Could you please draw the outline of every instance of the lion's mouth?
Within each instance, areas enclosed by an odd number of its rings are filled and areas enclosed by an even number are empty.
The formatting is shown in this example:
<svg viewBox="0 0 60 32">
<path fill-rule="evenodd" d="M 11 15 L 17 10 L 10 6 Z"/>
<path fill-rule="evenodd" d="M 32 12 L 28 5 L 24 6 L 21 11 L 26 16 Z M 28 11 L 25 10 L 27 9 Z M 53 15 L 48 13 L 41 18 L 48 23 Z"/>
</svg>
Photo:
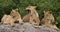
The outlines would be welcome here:
<svg viewBox="0 0 60 32">
<path fill-rule="evenodd" d="M 31 14 L 31 10 L 27 10 L 29 14 L 30 12 Z"/>
</svg>

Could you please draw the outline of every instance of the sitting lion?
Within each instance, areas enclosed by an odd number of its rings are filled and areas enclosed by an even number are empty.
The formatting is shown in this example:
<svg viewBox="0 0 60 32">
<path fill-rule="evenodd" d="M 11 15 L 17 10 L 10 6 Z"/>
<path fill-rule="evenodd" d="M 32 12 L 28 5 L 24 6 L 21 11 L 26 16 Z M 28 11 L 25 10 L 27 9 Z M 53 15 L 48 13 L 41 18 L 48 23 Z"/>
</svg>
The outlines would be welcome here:
<svg viewBox="0 0 60 32">
<path fill-rule="evenodd" d="M 51 11 L 44 11 L 44 17 L 41 22 L 43 26 L 44 25 L 45 25 L 49 27 L 54 29 L 58 29 L 56 25 L 54 24 L 55 22 L 54 16 L 52 15 Z"/>
<path fill-rule="evenodd" d="M 1 20 L 1 23 L 6 24 L 10 24 L 12 27 L 14 24 L 14 20 L 10 15 L 4 14 L 4 15 Z"/>
<path fill-rule="evenodd" d="M 14 9 L 13 8 L 10 14 L 14 19 L 17 23 L 17 21 L 22 24 L 23 24 L 23 19 L 22 21 L 21 16 L 18 12 L 18 8 Z"/>
<path fill-rule="evenodd" d="M 23 18 L 23 21 L 28 21 L 32 24 L 34 24 L 39 25 L 40 23 L 38 12 L 36 10 L 36 6 L 29 6 L 25 9 L 28 11 L 27 16 L 26 14 Z"/>
</svg>

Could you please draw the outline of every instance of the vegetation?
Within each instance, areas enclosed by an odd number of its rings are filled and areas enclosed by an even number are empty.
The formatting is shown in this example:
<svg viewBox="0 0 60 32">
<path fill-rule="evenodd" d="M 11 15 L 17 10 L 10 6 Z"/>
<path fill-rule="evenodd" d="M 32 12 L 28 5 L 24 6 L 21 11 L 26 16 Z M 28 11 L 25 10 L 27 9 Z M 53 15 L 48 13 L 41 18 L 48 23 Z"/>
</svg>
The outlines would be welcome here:
<svg viewBox="0 0 60 32">
<path fill-rule="evenodd" d="M 10 13 L 12 9 L 17 8 L 19 8 L 19 11 L 22 17 L 26 14 L 25 8 L 29 5 L 33 5 L 37 6 L 37 11 L 39 14 L 41 20 L 43 17 L 43 12 L 42 14 L 43 10 L 49 11 L 47 10 L 51 10 L 56 20 L 56 24 L 60 29 L 60 0 L 0 0 L 0 20 L 4 14 L 9 14 Z"/>
</svg>

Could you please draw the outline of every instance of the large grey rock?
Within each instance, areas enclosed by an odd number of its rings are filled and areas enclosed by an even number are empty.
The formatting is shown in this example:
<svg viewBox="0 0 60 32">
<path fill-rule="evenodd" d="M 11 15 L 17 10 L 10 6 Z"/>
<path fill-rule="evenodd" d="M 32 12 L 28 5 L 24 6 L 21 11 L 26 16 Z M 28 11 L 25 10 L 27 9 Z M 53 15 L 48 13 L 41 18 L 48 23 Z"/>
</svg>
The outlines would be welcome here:
<svg viewBox="0 0 60 32">
<path fill-rule="evenodd" d="M 23 25 L 19 24 L 15 24 L 15 26 L 13 27 L 9 25 L 5 25 L 1 24 L 0 27 L 0 32 L 60 32 L 60 30 L 58 30 L 58 31 L 45 26 L 36 26 L 29 23 L 24 23 Z"/>
</svg>

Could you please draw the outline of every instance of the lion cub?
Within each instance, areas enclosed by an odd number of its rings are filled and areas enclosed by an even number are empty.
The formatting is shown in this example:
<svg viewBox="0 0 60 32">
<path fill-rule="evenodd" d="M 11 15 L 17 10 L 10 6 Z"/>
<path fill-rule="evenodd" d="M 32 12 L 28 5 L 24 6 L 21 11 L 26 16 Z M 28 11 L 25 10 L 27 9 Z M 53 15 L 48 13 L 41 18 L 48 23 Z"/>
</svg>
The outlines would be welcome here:
<svg viewBox="0 0 60 32">
<path fill-rule="evenodd" d="M 29 6 L 25 9 L 28 11 L 27 16 L 26 14 L 23 18 L 24 21 L 28 21 L 32 24 L 34 24 L 39 25 L 40 23 L 40 21 L 38 13 L 36 10 L 36 6 Z"/>
<path fill-rule="evenodd" d="M 17 23 L 17 21 L 21 24 L 23 24 L 23 19 L 22 21 L 21 16 L 18 11 L 18 8 L 14 9 L 13 8 L 10 14 Z"/>
<path fill-rule="evenodd" d="M 1 23 L 6 24 L 10 24 L 12 27 L 14 24 L 14 20 L 10 15 L 4 14 L 4 15 L 1 20 Z"/>
<path fill-rule="evenodd" d="M 54 24 L 55 22 L 54 16 L 52 15 L 51 11 L 44 11 L 44 17 L 41 22 L 42 22 L 42 25 L 45 25 L 53 29 L 58 29 L 56 25 Z"/>
</svg>

